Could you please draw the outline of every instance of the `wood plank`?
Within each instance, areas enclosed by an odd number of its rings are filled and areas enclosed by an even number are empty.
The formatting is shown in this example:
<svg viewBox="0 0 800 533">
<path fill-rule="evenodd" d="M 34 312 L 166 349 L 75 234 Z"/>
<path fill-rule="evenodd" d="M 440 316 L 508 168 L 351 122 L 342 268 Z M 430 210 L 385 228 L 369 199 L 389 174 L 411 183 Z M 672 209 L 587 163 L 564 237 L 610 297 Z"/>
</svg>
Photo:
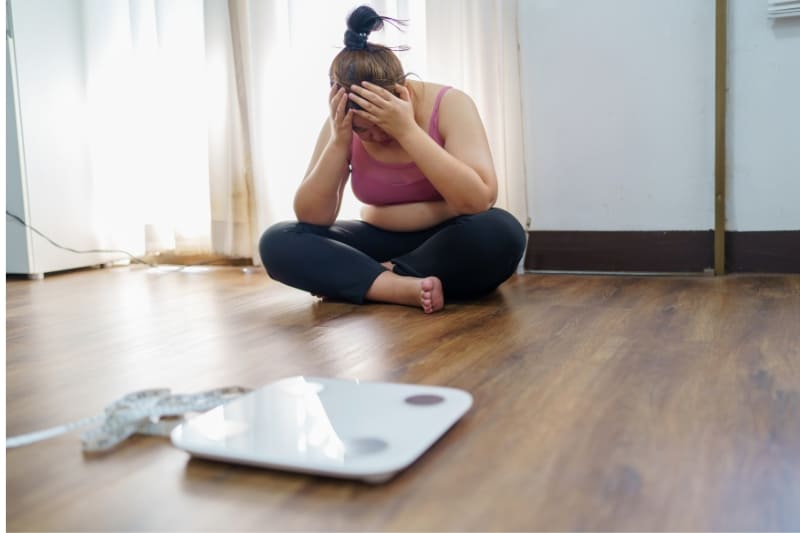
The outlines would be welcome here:
<svg viewBox="0 0 800 533">
<path fill-rule="evenodd" d="M 160 386 L 184 393 L 231 384 L 255 387 L 289 375 L 305 375 L 423 383 L 463 388 L 474 394 L 474 409 L 416 463 L 388 484 L 378 486 L 195 460 L 156 437 L 135 437 L 112 453 L 94 457 L 81 454 L 77 432 L 6 453 L 8 531 L 131 530 L 800 530 L 800 276 L 632 277 L 517 275 L 484 300 L 449 305 L 435 316 L 401 306 L 323 302 L 273 282 L 258 270 L 237 268 L 187 269 L 173 273 L 139 266 L 56 275 L 40 281 L 7 280 L 7 434 L 14 435 L 96 414 L 109 402 L 132 390 Z"/>
</svg>

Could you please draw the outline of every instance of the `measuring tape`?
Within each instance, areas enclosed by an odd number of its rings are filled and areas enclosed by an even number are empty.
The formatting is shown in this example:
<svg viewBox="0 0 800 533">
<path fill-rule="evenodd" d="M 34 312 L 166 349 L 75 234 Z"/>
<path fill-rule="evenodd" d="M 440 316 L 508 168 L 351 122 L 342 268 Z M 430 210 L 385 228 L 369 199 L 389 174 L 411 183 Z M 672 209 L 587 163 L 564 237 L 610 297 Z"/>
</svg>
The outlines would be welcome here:
<svg viewBox="0 0 800 533">
<path fill-rule="evenodd" d="M 6 439 L 6 448 L 13 448 L 27 445 L 54 437 L 90 425 L 96 426 L 84 432 L 81 437 L 82 447 L 85 452 L 102 452 L 110 450 L 134 434 L 168 436 L 171 430 L 183 421 L 188 413 L 207 411 L 251 391 L 251 389 L 236 386 L 222 388 L 191 394 L 171 394 L 169 389 L 149 389 L 135 392 L 124 396 L 106 407 L 103 413 L 59 426 L 17 436 Z"/>
</svg>

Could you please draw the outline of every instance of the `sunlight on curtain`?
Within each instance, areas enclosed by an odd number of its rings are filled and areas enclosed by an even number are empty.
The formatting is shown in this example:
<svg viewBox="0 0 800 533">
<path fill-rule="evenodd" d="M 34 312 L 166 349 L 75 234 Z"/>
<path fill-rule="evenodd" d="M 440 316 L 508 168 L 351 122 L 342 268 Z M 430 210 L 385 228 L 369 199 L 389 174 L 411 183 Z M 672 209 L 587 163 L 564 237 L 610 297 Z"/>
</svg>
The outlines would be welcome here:
<svg viewBox="0 0 800 533">
<path fill-rule="evenodd" d="M 202 89 L 205 80 L 202 2 L 157 2 L 153 0 L 83 0 L 83 15 L 88 138 L 96 223 L 105 232 L 116 234 L 117 240 L 139 242 L 146 238 L 144 248 L 149 252 L 165 250 L 209 251 L 208 216 L 209 206 L 206 122 Z"/>
<path fill-rule="evenodd" d="M 247 56 L 243 55 L 249 48 L 249 38 L 232 6 L 237 5 L 224 0 L 205 0 L 205 39 L 207 68 L 208 144 L 211 238 L 214 251 L 223 255 L 249 257 L 253 255 L 253 243 L 256 239 L 255 208 L 258 196 L 253 180 L 252 145 L 250 134 L 247 91 L 249 75 Z M 265 27 L 261 31 L 271 33 L 276 29 Z"/>
</svg>

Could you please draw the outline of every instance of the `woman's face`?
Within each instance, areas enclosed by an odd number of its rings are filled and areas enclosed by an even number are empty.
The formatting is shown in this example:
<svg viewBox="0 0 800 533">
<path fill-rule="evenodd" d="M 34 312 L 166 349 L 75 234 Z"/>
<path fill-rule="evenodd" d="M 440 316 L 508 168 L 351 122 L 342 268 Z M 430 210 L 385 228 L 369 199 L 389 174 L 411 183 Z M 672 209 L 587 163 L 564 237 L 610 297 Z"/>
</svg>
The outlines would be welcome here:
<svg viewBox="0 0 800 533">
<path fill-rule="evenodd" d="M 352 127 L 354 133 L 364 142 L 388 145 L 394 142 L 394 138 L 390 136 L 379 127 L 367 120 L 361 117 L 353 116 Z"/>
</svg>

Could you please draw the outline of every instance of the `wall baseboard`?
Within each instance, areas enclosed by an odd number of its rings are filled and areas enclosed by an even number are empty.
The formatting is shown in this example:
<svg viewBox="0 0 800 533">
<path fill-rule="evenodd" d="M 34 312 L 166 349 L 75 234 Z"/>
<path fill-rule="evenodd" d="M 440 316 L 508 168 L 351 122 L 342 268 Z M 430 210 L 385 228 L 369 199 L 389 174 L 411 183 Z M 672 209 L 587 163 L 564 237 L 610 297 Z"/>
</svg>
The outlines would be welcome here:
<svg viewBox="0 0 800 533">
<path fill-rule="evenodd" d="M 525 262 L 526 270 L 565 271 L 636 272 L 676 272 L 699 273 L 706 272 L 714 268 L 714 234 L 712 230 L 700 231 L 530 231 Z M 800 273 L 800 231 L 769 231 L 765 232 L 726 232 L 726 272 Z"/>
<path fill-rule="evenodd" d="M 800 230 L 795 231 L 768 231 L 726 232 L 726 272 L 735 273 L 753 272 L 770 273 L 800 273 Z"/>
</svg>

